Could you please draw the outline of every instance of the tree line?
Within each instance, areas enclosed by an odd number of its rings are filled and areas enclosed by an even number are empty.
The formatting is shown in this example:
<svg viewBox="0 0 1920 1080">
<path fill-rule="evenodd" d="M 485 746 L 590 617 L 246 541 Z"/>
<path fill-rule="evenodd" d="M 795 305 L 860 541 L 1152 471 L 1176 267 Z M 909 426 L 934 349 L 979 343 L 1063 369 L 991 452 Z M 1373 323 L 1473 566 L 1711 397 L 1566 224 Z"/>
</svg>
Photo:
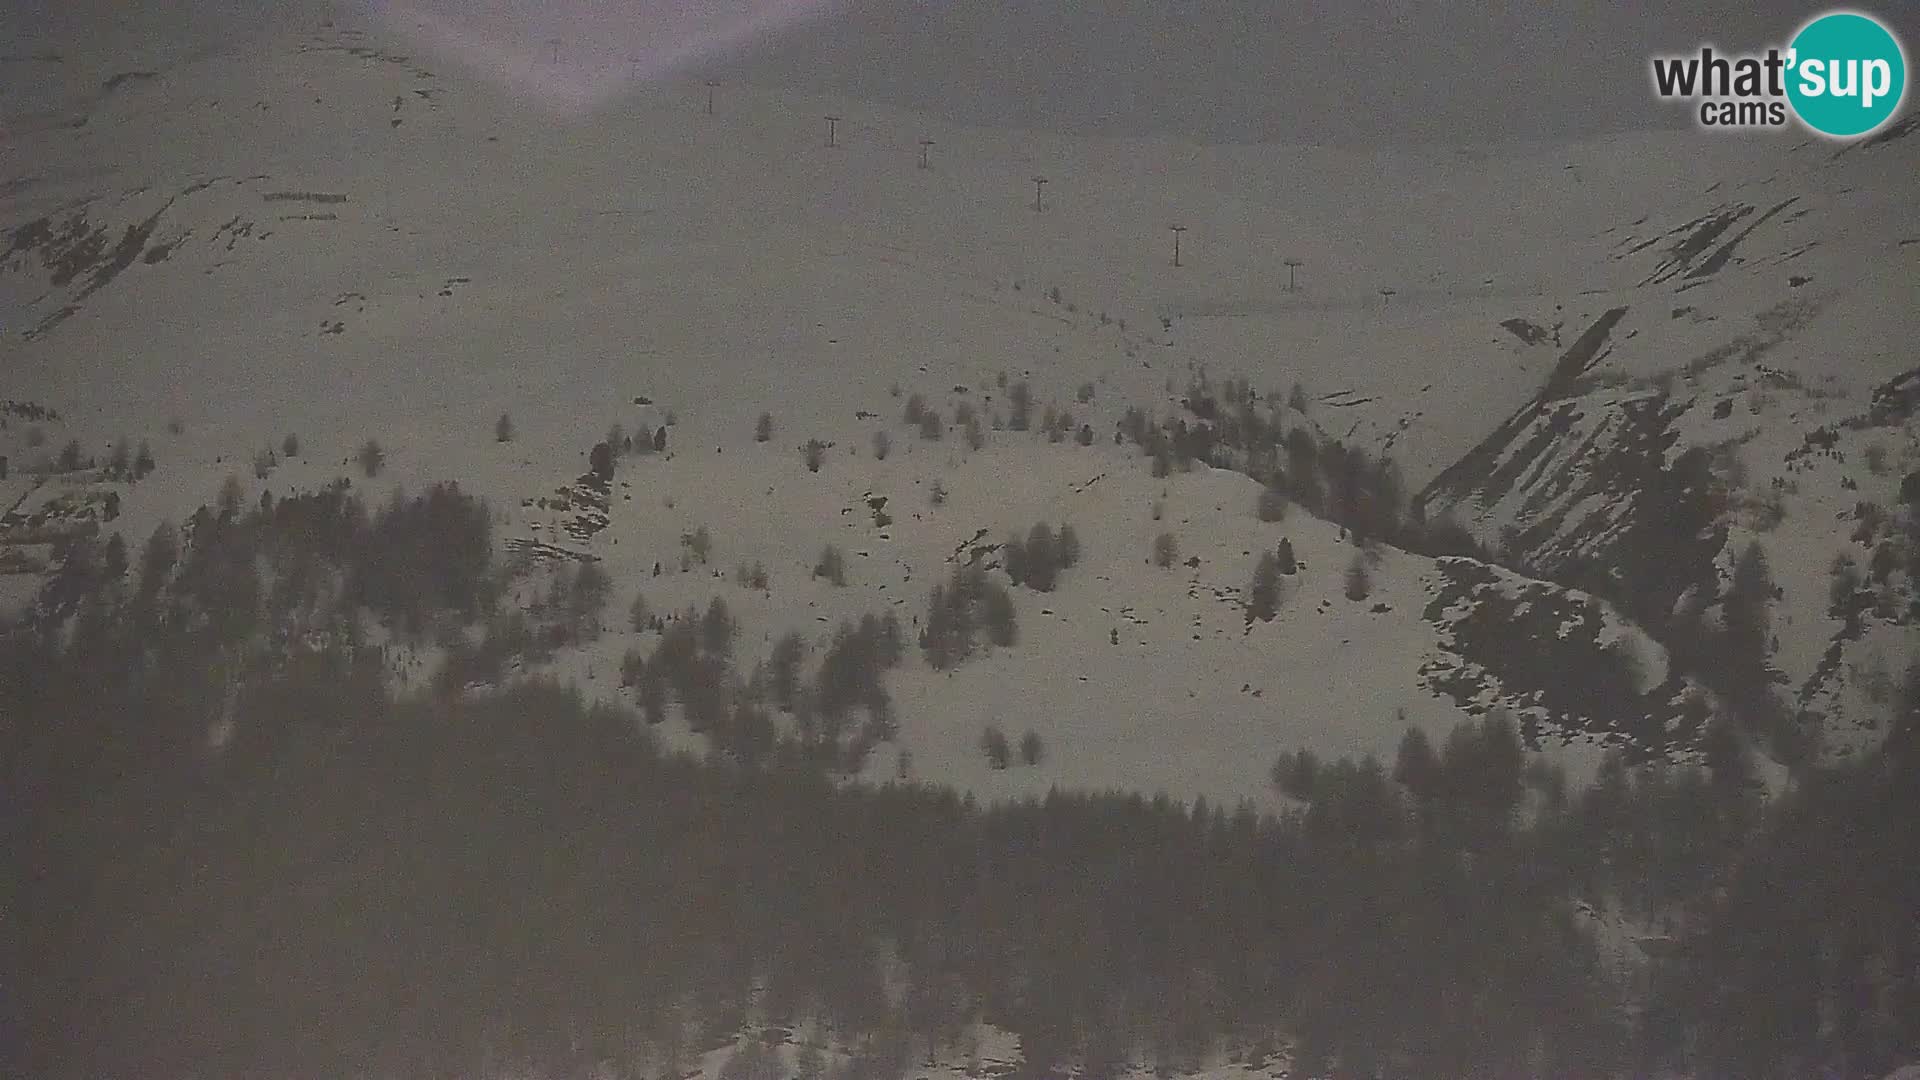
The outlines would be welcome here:
<svg viewBox="0 0 1920 1080">
<path fill-rule="evenodd" d="M 823 763 L 891 713 L 873 689 L 906 649 L 900 628 L 879 617 L 843 625 L 809 678 L 806 641 L 785 636 L 738 681 L 813 725 L 770 726 L 768 712 L 717 709 L 705 758 L 664 752 L 641 716 L 535 681 L 484 694 L 394 695 L 361 615 L 438 632 L 497 611 L 483 507 L 449 487 L 367 510 L 342 487 L 251 508 L 219 507 L 152 538 L 138 555 L 81 540 L 27 622 L 0 635 L 0 717 L 19 905 L 7 958 L 15 1075 L 461 1073 L 510 1059 L 576 1072 L 603 1058 L 668 1075 L 748 1022 L 826 1021 L 840 1043 L 895 1047 L 883 1077 L 986 1020 L 1020 1036 L 1025 1076 L 1110 1075 L 1129 1060 L 1191 1069 L 1225 1039 L 1288 1049 L 1303 1076 L 1628 1075 L 1674 1067 L 1706 1078 L 1874 1075 L 1920 1052 L 1920 956 L 1911 855 L 1920 808 L 1920 674 L 1900 697 L 1885 748 L 1849 766 L 1814 770 L 1786 797 L 1764 800 L 1742 752 L 1710 754 L 1706 765 L 1632 770 L 1615 757 L 1586 790 L 1526 761 L 1513 721 L 1498 713 L 1433 741 L 1410 729 L 1392 763 L 1286 753 L 1273 770 L 1282 801 L 1267 809 L 1127 794 L 1063 794 L 987 807 L 938 786 L 848 784 Z M 676 616 L 633 674 L 696 697 L 734 657 L 731 613 L 712 605 Z M 1619 903 L 1666 935 L 1642 993 L 1620 985 L 1581 909 Z M 992 592 L 966 567 L 941 588 L 974 620 Z M 404 581 L 367 563 L 424 564 Z M 216 750 L 210 719 L 232 725 Z"/>
</svg>

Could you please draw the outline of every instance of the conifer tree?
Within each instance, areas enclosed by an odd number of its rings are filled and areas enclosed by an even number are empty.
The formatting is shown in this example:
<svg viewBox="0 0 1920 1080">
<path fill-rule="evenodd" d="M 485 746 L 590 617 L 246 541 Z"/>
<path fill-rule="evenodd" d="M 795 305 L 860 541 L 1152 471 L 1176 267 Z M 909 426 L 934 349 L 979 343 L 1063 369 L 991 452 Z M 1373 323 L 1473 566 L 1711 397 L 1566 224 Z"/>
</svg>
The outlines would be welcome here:
<svg viewBox="0 0 1920 1080">
<path fill-rule="evenodd" d="M 1018 587 L 1024 584 L 1028 574 L 1028 563 L 1026 545 L 1016 533 L 1008 537 L 1001 547 L 1002 565 L 1012 585 Z"/>
<path fill-rule="evenodd" d="M 1030 383 L 1023 380 L 1011 385 L 1008 389 L 1009 413 L 1007 427 L 1014 431 L 1025 431 L 1030 428 L 1032 403 Z"/>
<path fill-rule="evenodd" d="M 1280 598 L 1280 587 L 1278 561 L 1272 552 L 1262 554 L 1257 564 L 1248 595 L 1247 620 L 1271 621 L 1277 614 Z"/>
<path fill-rule="evenodd" d="M 1344 595 L 1350 600 L 1358 602 L 1366 600 L 1370 596 L 1372 586 L 1365 553 L 1356 553 L 1345 574 Z"/>
<path fill-rule="evenodd" d="M 1028 766 L 1035 766 L 1041 762 L 1044 752 L 1044 745 L 1040 736 L 1032 730 L 1028 730 L 1023 736 L 1020 743 L 1020 756 L 1023 763 Z"/>
<path fill-rule="evenodd" d="M 995 770 L 1004 770 L 1010 766 L 1012 752 L 1005 734 L 998 726 L 990 725 L 982 732 L 981 747 L 990 767 Z"/>
<path fill-rule="evenodd" d="M 1026 585 L 1037 592 L 1048 592 L 1053 591 L 1060 563 L 1054 535 L 1045 522 L 1035 524 L 1029 533 L 1025 547 Z"/>
<path fill-rule="evenodd" d="M 700 629 L 702 648 L 711 655 L 724 657 L 730 654 L 737 627 L 724 600 L 718 596 L 714 596 L 701 620 Z"/>
<path fill-rule="evenodd" d="M 846 581 L 844 556 L 836 546 L 829 544 L 824 549 L 813 570 L 813 577 L 824 578 L 836 586 L 844 586 Z"/>
<path fill-rule="evenodd" d="M 1162 568 L 1169 568 L 1177 561 L 1178 549 L 1176 538 L 1169 532 L 1162 532 L 1156 536 L 1153 544 L 1152 561 L 1155 566 Z"/>
<path fill-rule="evenodd" d="M 991 643 L 996 646 L 1009 647 L 1016 643 L 1017 633 L 1015 609 L 1011 598 L 1004 588 L 993 587 L 986 591 L 984 599 L 984 622 Z"/>
<path fill-rule="evenodd" d="M 1081 555 L 1081 544 L 1076 532 L 1071 524 L 1063 524 L 1057 534 L 1055 544 L 1059 566 L 1063 570 L 1072 568 L 1079 562 Z"/>
</svg>

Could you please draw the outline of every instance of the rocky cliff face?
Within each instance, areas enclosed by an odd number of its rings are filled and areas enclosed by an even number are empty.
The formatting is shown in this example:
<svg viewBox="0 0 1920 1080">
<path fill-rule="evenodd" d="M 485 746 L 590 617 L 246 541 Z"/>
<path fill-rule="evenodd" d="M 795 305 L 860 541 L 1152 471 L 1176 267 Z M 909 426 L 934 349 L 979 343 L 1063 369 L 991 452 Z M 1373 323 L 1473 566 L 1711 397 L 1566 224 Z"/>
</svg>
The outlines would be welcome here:
<svg viewBox="0 0 1920 1080">
<path fill-rule="evenodd" d="M 1674 205 L 1667 225 L 1653 215 L 1622 228 L 1607 261 L 1617 288 L 1602 291 L 1567 329 L 1583 326 L 1531 398 L 1418 492 L 1413 506 L 1426 521 L 1456 523 L 1514 572 L 1596 594 L 1658 636 L 1671 636 L 1675 609 L 1686 608 L 1714 623 L 1735 556 L 1751 545 L 1763 550 L 1772 573 L 1767 664 L 1786 708 L 1824 733 L 1828 753 L 1845 754 L 1873 737 L 1914 645 L 1913 589 L 1920 506 L 1920 356 L 1910 302 L 1920 244 L 1911 227 L 1875 219 L 1879 196 L 1911 180 L 1913 122 L 1843 154 L 1807 156 L 1779 173 L 1708 190 L 1696 206 Z M 1474 659 L 1511 664 L 1527 654 L 1522 631 L 1482 631 Z M 1689 709 L 1649 707 L 1641 732 L 1648 744 L 1690 728 Z M 1656 692 L 1668 704 L 1687 697 L 1676 683 Z"/>
<path fill-rule="evenodd" d="M 1587 371 L 1608 351 L 1610 331 L 1628 309 L 1614 308 L 1598 319 L 1564 355 L 1542 391 L 1418 495 L 1415 508 L 1429 521 L 1452 519 L 1518 569 L 1544 578 L 1584 586 L 1619 600 L 1640 618 L 1658 618 L 1689 588 L 1712 584 L 1714 560 L 1726 543 L 1725 492 L 1717 486 L 1706 451 L 1683 442 L 1680 421 L 1699 401 L 1650 386 L 1583 386 Z"/>
</svg>

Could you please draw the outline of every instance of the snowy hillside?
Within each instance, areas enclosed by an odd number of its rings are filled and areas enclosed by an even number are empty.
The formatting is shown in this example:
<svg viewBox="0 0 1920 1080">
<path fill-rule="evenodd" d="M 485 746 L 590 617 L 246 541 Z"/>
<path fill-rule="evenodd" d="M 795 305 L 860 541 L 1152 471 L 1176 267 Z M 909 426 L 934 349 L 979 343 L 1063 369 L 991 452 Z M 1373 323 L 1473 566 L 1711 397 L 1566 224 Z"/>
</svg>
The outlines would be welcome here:
<svg viewBox="0 0 1920 1080">
<path fill-rule="evenodd" d="M 8 85 L 61 72 L 34 111 L 15 123 L 0 207 L 5 396 L 59 418 L 10 417 L 0 447 L 12 460 L 6 599 L 23 604 L 47 561 L 47 522 L 95 523 L 134 542 L 237 478 L 249 500 L 350 478 L 372 498 L 450 478 L 491 501 L 504 542 L 539 541 L 596 558 L 616 579 L 614 613 L 641 592 L 657 612 L 726 597 L 752 654 L 791 628 L 823 638 L 840 619 L 893 609 L 908 626 L 960 553 L 1041 521 L 1074 524 L 1088 552 L 1051 595 L 1016 589 L 1022 641 L 948 674 L 912 664 L 894 677 L 900 744 L 870 764 L 999 796 L 1063 785 L 1272 800 L 1265 772 L 1280 749 L 1389 753 L 1407 722 L 1434 732 L 1498 702 L 1588 746 L 1593 708 L 1551 689 L 1556 665 L 1599 660 L 1621 621 L 1605 604 L 1522 578 L 1495 591 L 1530 598 L 1491 620 L 1485 571 L 1383 548 L 1367 601 L 1345 598 L 1342 529 L 1301 512 L 1263 524 L 1252 480 L 1204 469 L 1159 480 L 1111 434 L 1130 405 L 1171 419 L 1195 374 L 1244 379 L 1274 402 L 1297 380 L 1311 399 L 1301 425 L 1395 459 L 1430 519 L 1454 518 L 1526 574 L 1597 586 L 1589 566 L 1614 566 L 1668 605 L 1727 566 L 1736 541 L 1760 534 L 1781 587 L 1776 662 L 1802 703 L 1845 715 L 1853 667 L 1896 663 L 1904 617 L 1828 613 L 1828 563 L 1849 545 L 1855 499 L 1892 507 L 1915 448 L 1892 380 L 1913 367 L 1920 246 L 1907 218 L 1920 139 L 1889 138 L 1836 157 L 1822 144 L 1635 134 L 1570 146 L 1377 152 L 1096 140 L 948 127 L 876 107 L 722 87 L 710 116 L 700 86 L 642 85 L 587 116 L 555 120 L 378 24 L 291 14 L 244 38 L 150 58 L 71 50 L 6 64 Z M 602 522 L 571 530 L 553 499 L 610 427 L 670 431 L 665 454 L 624 458 Z M 1285 535 L 1304 563 L 1276 620 L 1249 624 L 1243 596 L 1258 556 Z M 990 424 L 1008 409 L 1005 374 L 1092 428 L 1092 447 Z M 644 643 L 610 614 L 601 640 L 555 660 L 555 671 L 611 697 L 622 652 Z M 1650 725 L 1677 733 L 1683 690 L 1650 641 L 1637 646 Z M 987 723 L 1039 733 L 1050 751 L 1036 767 L 988 770 L 975 745 Z M 136 484 L 59 472 L 68 439 L 96 462 L 145 441 L 158 468 Z M 1558 605 L 1591 607 L 1573 658 L 1514 664 L 1512 642 L 1565 633 Z M 973 451 L 955 422 L 929 443 L 900 418 L 914 393 L 951 421 L 966 402 L 991 430 Z M 712 563 L 680 572 L 681 537 L 704 525 L 715 539 Z M 827 543 L 851 558 L 843 590 L 809 572 Z M 1177 537 L 1180 565 L 1151 565 L 1158 533 Z M 386 455 L 377 479 L 353 462 L 370 438 Z M 111 518 L 79 507 L 75 487 L 116 501 Z M 766 565 L 766 589 L 733 582 L 740 563 Z M 817 473 L 801 457 L 811 438 L 831 447 Z M 1884 468 L 1855 467 L 1871 442 L 1885 444 Z M 1184 224 L 1181 267 L 1170 260 L 1173 223 Z"/>
<path fill-rule="evenodd" d="M 566 22 L 554 5 L 375 5 L 227 0 L 174 6 L 30 2 L 0 57 L 0 841 L 19 866 L 6 939 L 0 1070 L 23 1075 L 568 1075 L 685 1080 L 1261 1080 L 1318 1076 L 1882 1076 L 1920 1049 L 1920 877 L 1911 872 L 1920 783 L 1920 117 L 1848 147 L 1782 132 L 1727 139 L 1691 130 L 1504 145 L 1230 146 L 965 126 L 893 108 L 695 73 L 688 60 L 780 22 L 832 27 L 833 3 L 740 4 L 704 44 L 679 36 L 716 6 L 584 5 L 573 27 L 660 17 L 647 42 L 489 39 L 480 28 Z"/>
</svg>

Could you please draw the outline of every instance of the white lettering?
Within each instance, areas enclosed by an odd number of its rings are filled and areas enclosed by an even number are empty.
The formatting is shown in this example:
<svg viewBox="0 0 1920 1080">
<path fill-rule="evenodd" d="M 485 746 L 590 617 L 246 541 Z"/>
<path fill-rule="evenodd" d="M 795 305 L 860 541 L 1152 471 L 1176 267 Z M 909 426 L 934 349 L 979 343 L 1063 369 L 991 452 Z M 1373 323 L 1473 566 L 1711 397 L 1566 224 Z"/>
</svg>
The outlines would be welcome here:
<svg viewBox="0 0 1920 1080">
<path fill-rule="evenodd" d="M 1870 107 L 1875 98 L 1887 96 L 1891 88 L 1891 65 L 1885 60 L 1875 59 L 1866 62 L 1862 93 L 1862 107 Z"/>
<path fill-rule="evenodd" d="M 1799 63 L 1799 69 L 1803 94 L 1812 97 L 1824 96 L 1826 92 L 1825 71 L 1825 61 L 1811 58 Z"/>
</svg>

